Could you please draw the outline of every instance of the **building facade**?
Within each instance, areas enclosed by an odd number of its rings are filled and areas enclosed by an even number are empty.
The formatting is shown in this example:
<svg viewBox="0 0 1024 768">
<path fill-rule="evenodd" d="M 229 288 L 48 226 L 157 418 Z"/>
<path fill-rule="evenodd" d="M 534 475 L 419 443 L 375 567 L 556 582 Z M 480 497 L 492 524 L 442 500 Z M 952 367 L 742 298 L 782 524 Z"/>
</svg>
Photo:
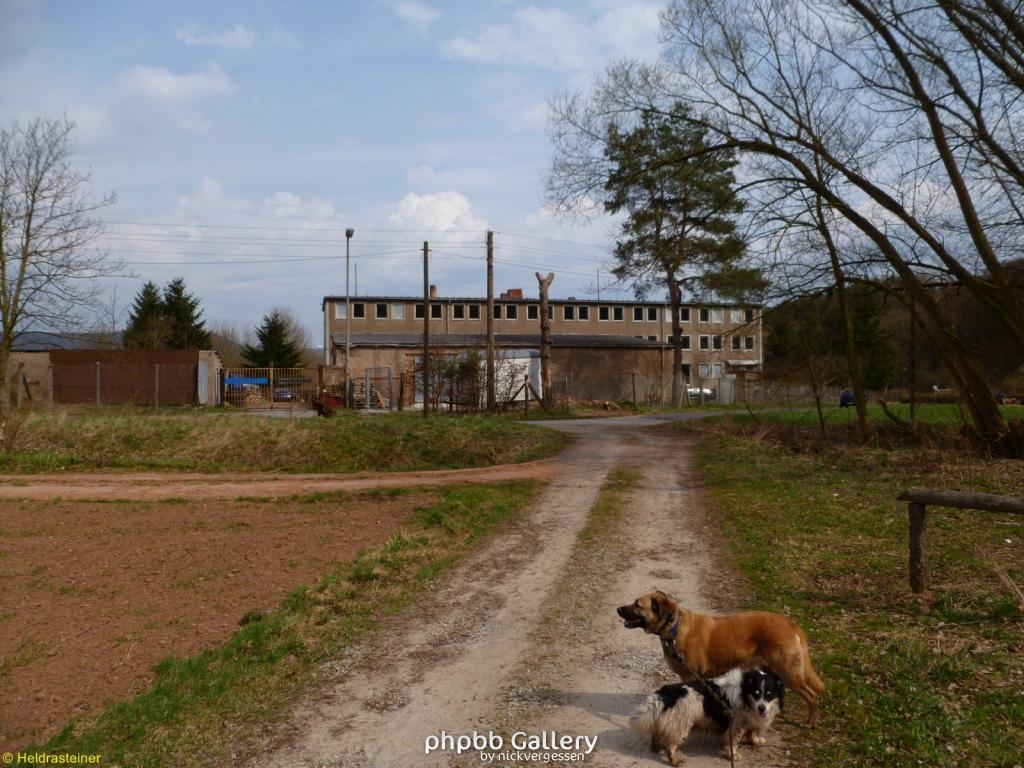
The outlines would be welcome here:
<svg viewBox="0 0 1024 768">
<path fill-rule="evenodd" d="M 575 379 L 619 381 L 617 385 L 587 387 L 587 396 L 623 399 L 622 377 L 627 374 L 631 379 L 626 389 L 635 388 L 635 372 L 644 371 L 643 396 L 646 401 L 659 401 L 671 383 L 672 343 L 671 308 L 664 302 L 583 300 L 571 298 L 549 300 L 554 375 L 572 375 Z M 429 311 L 431 346 L 443 350 L 481 348 L 486 344 L 487 301 L 476 297 L 439 297 L 433 287 L 428 311 L 421 297 L 367 296 L 349 298 L 351 317 L 347 317 L 345 296 L 328 296 L 323 299 L 325 365 L 345 365 L 346 332 L 352 349 L 350 369 L 354 376 L 369 367 L 407 368 L 407 358 L 421 348 L 424 316 Z M 759 371 L 764 358 L 760 308 L 718 304 L 691 304 L 681 307 L 683 373 L 689 382 L 730 379 Z M 524 297 L 520 290 L 510 290 L 494 300 L 494 332 L 498 348 L 540 348 L 540 305 L 538 299 Z"/>
</svg>

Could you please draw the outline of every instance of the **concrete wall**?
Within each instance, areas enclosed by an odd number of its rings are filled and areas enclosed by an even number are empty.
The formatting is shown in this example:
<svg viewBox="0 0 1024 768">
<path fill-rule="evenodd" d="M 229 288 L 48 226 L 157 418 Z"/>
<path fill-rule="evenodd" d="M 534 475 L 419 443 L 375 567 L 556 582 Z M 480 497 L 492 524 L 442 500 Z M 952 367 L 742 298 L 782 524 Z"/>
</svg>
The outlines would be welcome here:
<svg viewBox="0 0 1024 768">
<path fill-rule="evenodd" d="M 52 369 L 49 352 L 13 352 L 11 360 L 12 391 L 15 402 L 22 404 L 49 404 L 52 400 Z"/>
</svg>

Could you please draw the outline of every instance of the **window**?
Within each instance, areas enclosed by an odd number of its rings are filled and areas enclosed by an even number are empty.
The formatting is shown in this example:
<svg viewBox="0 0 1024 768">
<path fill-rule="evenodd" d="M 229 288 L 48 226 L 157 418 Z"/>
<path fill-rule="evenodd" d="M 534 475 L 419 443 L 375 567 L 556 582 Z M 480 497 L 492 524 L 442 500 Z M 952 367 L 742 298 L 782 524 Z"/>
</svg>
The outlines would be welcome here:
<svg viewBox="0 0 1024 768">
<path fill-rule="evenodd" d="M 751 351 L 755 349 L 755 341 L 754 336 L 744 336 L 745 346 L 745 350 Z"/>
<path fill-rule="evenodd" d="M 549 304 L 548 307 L 548 318 L 549 320 L 553 320 L 554 314 L 554 309 L 553 305 Z"/>
<path fill-rule="evenodd" d="M 585 305 L 578 306 L 578 320 L 583 321 L 589 321 L 589 307 Z"/>
<path fill-rule="evenodd" d="M 362 303 L 352 303 L 353 314 L 353 318 L 358 319 L 365 319 L 365 305 Z"/>
<path fill-rule="evenodd" d="M 745 322 L 753 322 L 755 318 L 755 312 L 752 308 L 744 310 Z"/>
<path fill-rule="evenodd" d="M 539 306 L 531 304 L 527 306 L 527 320 L 539 320 Z"/>
<path fill-rule="evenodd" d="M 347 318 L 347 308 L 345 304 L 341 303 L 335 305 L 335 319 L 339 320 L 343 320 Z"/>
<path fill-rule="evenodd" d="M 680 322 L 690 322 L 690 307 L 680 307 Z"/>
<path fill-rule="evenodd" d="M 607 306 L 600 306 L 598 309 L 598 321 L 609 321 L 610 317 L 610 308 Z"/>
<path fill-rule="evenodd" d="M 502 305 L 495 303 L 493 310 L 493 318 L 500 320 L 502 317 Z"/>
<path fill-rule="evenodd" d="M 731 347 L 733 351 L 740 351 L 741 347 L 741 337 L 737 336 L 731 336 Z"/>
<path fill-rule="evenodd" d="M 480 320 L 481 316 L 481 309 L 480 305 L 476 304 L 468 305 L 468 316 L 470 320 Z"/>
<path fill-rule="evenodd" d="M 681 344 L 680 345 L 682 350 L 691 350 L 691 337 L 688 335 L 684 335 L 680 337 Z"/>
<path fill-rule="evenodd" d="M 712 374 L 713 378 L 719 378 L 719 379 L 723 377 L 723 364 L 719 363 L 712 364 Z"/>
<path fill-rule="evenodd" d="M 715 335 L 712 339 L 713 345 L 713 349 L 717 351 L 722 349 L 722 335 Z"/>
<path fill-rule="evenodd" d="M 706 335 L 700 335 L 699 340 L 699 349 L 705 351 L 710 349 L 710 336 Z"/>
<path fill-rule="evenodd" d="M 643 322 L 643 307 L 635 306 L 633 309 L 633 322 Z"/>
<path fill-rule="evenodd" d="M 647 320 L 650 322 L 656 322 L 658 319 L 658 307 L 652 306 L 647 308 Z"/>
<path fill-rule="evenodd" d="M 424 318 L 424 304 L 416 304 L 414 310 L 414 318 L 420 320 Z"/>
<path fill-rule="evenodd" d="M 658 339 L 657 335 L 650 335 L 646 337 L 648 341 L 658 341 Z"/>
<path fill-rule="evenodd" d="M 571 321 L 575 319 L 575 307 L 572 305 L 563 305 L 563 319 L 567 321 Z"/>
<path fill-rule="evenodd" d="M 731 318 L 731 322 L 736 323 L 744 323 L 744 310 L 735 308 L 730 311 Z"/>
<path fill-rule="evenodd" d="M 723 323 L 724 310 L 721 308 L 711 308 L 710 313 L 711 323 Z"/>
<path fill-rule="evenodd" d="M 702 378 L 710 378 L 711 368 L 710 364 L 706 363 L 701 363 L 699 366 L 699 376 Z"/>
<path fill-rule="evenodd" d="M 385 303 L 377 303 L 375 306 L 375 319 L 388 319 L 388 305 Z"/>
<path fill-rule="evenodd" d="M 514 304 L 508 304 L 505 309 L 506 315 L 506 319 L 510 320 L 514 320 L 518 319 L 518 306 Z"/>
<path fill-rule="evenodd" d="M 710 312 L 708 308 L 703 308 L 703 307 L 699 309 L 699 321 L 703 323 L 705 322 L 709 322 Z"/>
<path fill-rule="evenodd" d="M 405 316 L 405 305 L 401 303 L 393 303 L 391 306 L 391 316 L 393 320 L 404 320 Z"/>
<path fill-rule="evenodd" d="M 432 303 L 430 306 L 430 314 L 432 320 L 438 320 L 442 319 L 443 315 L 443 308 L 441 304 L 437 303 Z"/>
<path fill-rule="evenodd" d="M 621 306 L 614 306 L 613 309 L 613 320 L 619 322 L 623 321 L 624 317 L 624 308 Z"/>
<path fill-rule="evenodd" d="M 453 304 L 452 307 L 452 316 L 453 320 L 465 320 L 465 305 L 459 304 Z"/>
</svg>

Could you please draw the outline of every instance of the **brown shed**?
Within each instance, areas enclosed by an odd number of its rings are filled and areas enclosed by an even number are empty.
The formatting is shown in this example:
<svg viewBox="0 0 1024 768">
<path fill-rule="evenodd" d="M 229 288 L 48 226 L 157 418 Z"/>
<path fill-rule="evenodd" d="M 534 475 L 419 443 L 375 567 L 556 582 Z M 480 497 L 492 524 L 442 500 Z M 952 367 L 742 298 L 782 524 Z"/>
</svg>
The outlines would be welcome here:
<svg viewBox="0 0 1024 768">
<path fill-rule="evenodd" d="M 131 350 L 101 349 L 97 350 L 52 350 L 49 355 L 53 373 L 53 402 L 64 404 L 143 405 L 196 405 L 214 402 L 217 388 L 211 385 L 211 364 L 216 365 L 216 356 L 208 352 L 196 350 Z"/>
</svg>

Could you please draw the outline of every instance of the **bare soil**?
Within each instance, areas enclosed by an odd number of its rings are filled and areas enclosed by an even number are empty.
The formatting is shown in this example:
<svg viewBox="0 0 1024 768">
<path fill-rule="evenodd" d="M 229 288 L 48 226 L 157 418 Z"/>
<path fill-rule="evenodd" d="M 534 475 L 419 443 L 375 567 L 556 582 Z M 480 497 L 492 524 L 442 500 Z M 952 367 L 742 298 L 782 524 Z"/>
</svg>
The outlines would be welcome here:
<svg viewBox="0 0 1024 768">
<path fill-rule="evenodd" d="M 454 570 L 445 586 L 404 613 L 343 663 L 322 669 L 324 683 L 260 744 L 250 767 L 321 768 L 454 765 L 481 766 L 479 753 L 424 752 L 426 736 L 496 732 L 508 739 L 514 731 L 598 736 L 598 746 L 585 764 L 596 766 L 656 766 L 665 762 L 649 750 L 647 739 L 628 729 L 628 716 L 650 691 L 673 679 L 656 640 L 638 630 L 625 630 L 613 609 L 640 594 L 660 587 L 694 610 L 710 611 L 722 605 L 735 607 L 724 570 L 716 560 L 696 474 L 691 465 L 691 437 L 670 431 L 646 429 L 664 416 L 551 423 L 578 438 L 554 466 L 554 477 L 532 514 Z M 631 498 L 624 523 L 608 535 L 594 557 L 610 558 L 616 567 L 570 572 L 566 568 L 608 470 L 625 465 L 639 468 L 645 477 Z M 729 762 L 718 754 L 719 740 L 695 738 L 681 750 L 689 766 L 726 766 Z M 783 765 L 786 755 L 777 734 L 753 759 L 759 765 Z"/>
<path fill-rule="evenodd" d="M 136 472 L 116 473 L 72 473 L 25 475 L 0 475 L 0 500 L 106 500 L 149 501 L 173 499 L 204 500 L 260 497 L 279 498 L 325 492 L 354 491 L 385 487 L 426 487 L 457 483 L 497 482 L 524 479 L 548 479 L 553 471 L 549 462 L 540 461 L 469 469 L 383 473 L 334 474 L 330 473 L 292 474 L 261 472 L 230 474 Z"/>
<path fill-rule="evenodd" d="M 175 478 L 171 495 L 188 496 L 188 503 L 0 502 L 0 744 L 9 749 L 47 738 L 74 716 L 145 689 L 152 682 L 155 665 L 168 655 L 186 656 L 221 643 L 237 629 L 239 619 L 249 611 L 274 609 L 293 588 L 314 583 L 334 562 L 351 559 L 362 547 L 379 545 L 408 519 L 414 508 L 432 500 L 432 493 L 418 491 L 394 498 L 355 494 L 314 504 L 291 501 L 273 503 L 213 502 L 206 486 L 187 486 L 186 478 Z M 92 496 L 159 498 L 168 486 L 153 487 L 150 479 L 121 475 L 117 486 L 85 486 Z M 311 492 L 323 487 L 290 478 L 287 490 L 267 480 L 268 493 Z M 261 494 L 258 478 L 245 486 L 247 495 Z M 226 494 L 240 495 L 240 490 L 217 487 Z"/>
</svg>

